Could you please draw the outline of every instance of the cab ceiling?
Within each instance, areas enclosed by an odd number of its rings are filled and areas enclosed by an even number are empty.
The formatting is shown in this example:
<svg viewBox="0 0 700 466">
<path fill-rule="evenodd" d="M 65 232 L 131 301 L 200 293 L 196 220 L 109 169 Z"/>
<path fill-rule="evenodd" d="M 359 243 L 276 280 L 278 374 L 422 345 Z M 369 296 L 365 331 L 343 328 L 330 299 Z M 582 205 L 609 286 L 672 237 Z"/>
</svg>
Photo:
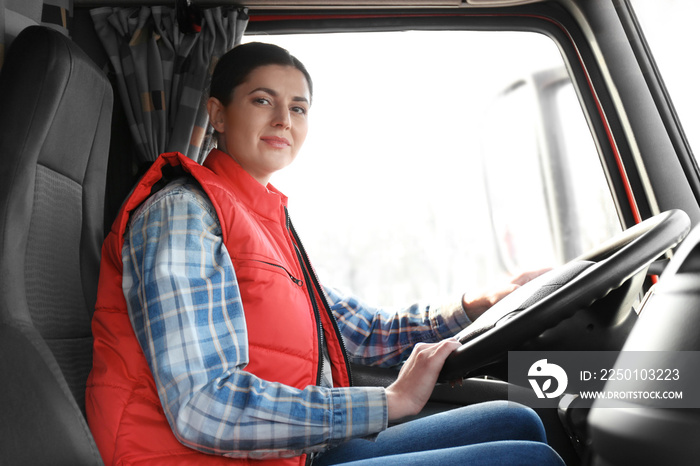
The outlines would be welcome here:
<svg viewBox="0 0 700 466">
<path fill-rule="evenodd" d="M 532 3 L 537 3 L 544 0 L 221 0 L 217 1 L 207 0 L 190 0 L 191 4 L 203 7 L 207 7 L 227 5 L 237 5 L 257 9 L 320 9 L 339 8 L 348 9 L 353 7 L 358 8 L 426 8 L 445 7 L 450 8 L 511 6 Z M 168 2 L 161 0 L 73 0 L 73 5 L 77 7 L 122 6 L 143 6 L 172 5 L 172 1 Z"/>
</svg>

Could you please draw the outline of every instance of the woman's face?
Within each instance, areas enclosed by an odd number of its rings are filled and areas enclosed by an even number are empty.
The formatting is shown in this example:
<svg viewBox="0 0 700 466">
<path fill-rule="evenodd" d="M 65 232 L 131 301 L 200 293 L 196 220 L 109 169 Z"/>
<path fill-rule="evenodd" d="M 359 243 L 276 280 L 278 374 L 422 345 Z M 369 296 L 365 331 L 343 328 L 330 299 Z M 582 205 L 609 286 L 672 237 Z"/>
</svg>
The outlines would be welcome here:
<svg viewBox="0 0 700 466">
<path fill-rule="evenodd" d="M 289 165 L 295 158 L 305 139 L 308 129 L 307 116 L 310 105 L 310 94 L 307 81 L 302 72 L 292 66 L 266 65 L 254 69 L 245 81 L 234 89 L 230 103 L 225 108 L 217 98 L 209 98 L 208 107 L 211 123 L 220 135 L 219 148 L 228 154 L 259 182 L 266 185 L 273 173 Z"/>
</svg>

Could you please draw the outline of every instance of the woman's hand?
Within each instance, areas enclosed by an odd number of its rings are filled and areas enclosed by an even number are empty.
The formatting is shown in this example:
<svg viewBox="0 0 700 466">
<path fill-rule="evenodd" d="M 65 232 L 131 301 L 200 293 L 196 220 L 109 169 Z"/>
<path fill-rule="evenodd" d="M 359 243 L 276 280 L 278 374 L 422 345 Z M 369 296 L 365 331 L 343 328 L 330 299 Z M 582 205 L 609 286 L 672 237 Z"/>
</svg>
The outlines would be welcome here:
<svg viewBox="0 0 700 466">
<path fill-rule="evenodd" d="M 406 416 L 418 414 L 427 402 L 432 393 L 445 360 L 452 352 L 462 345 L 455 339 L 447 339 L 437 343 L 418 343 L 402 368 L 396 381 L 386 389 L 389 420 L 392 421 Z M 523 273 L 514 278 L 506 285 L 473 298 L 463 295 L 462 304 L 469 318 L 473 321 L 492 306 L 516 289 L 551 269 L 547 268 Z"/>
<path fill-rule="evenodd" d="M 448 339 L 437 343 L 417 343 L 407 360 L 402 367 L 396 381 L 386 389 L 389 421 L 395 420 L 406 416 L 418 414 L 430 397 L 446 358 L 461 345 L 456 339 Z"/>
<path fill-rule="evenodd" d="M 548 271 L 552 268 L 542 268 L 544 269 L 535 270 L 522 273 L 514 278 L 507 284 L 477 296 L 471 296 L 464 294 L 462 298 L 462 305 L 469 319 L 473 322 L 482 314 L 506 296 L 521 286 Z"/>
</svg>

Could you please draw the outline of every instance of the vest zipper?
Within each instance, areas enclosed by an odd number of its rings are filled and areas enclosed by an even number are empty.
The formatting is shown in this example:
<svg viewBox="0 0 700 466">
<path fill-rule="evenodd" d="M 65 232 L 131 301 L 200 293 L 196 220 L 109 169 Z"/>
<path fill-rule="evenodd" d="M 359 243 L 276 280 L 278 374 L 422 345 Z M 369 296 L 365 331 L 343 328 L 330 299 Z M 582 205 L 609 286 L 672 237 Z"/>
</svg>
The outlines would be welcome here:
<svg viewBox="0 0 700 466">
<path fill-rule="evenodd" d="M 315 385 L 320 385 L 323 372 L 323 366 L 324 360 L 322 350 L 323 352 L 324 337 L 322 323 L 318 307 L 306 268 L 303 261 L 302 255 L 296 244 L 294 244 L 294 248 L 303 273 L 305 277 L 307 288 L 307 292 L 311 301 L 317 328 L 318 342 L 319 356 L 317 370 L 317 377 Z"/>
<path fill-rule="evenodd" d="M 265 261 L 259 260 L 253 260 L 251 261 L 261 263 L 278 268 L 284 271 L 289 277 L 296 285 L 301 286 L 304 284 L 303 280 L 297 278 L 283 266 L 281 265 Z"/>
<path fill-rule="evenodd" d="M 319 366 L 317 378 L 317 386 L 320 382 L 323 366 L 322 346 L 320 346 L 323 342 L 323 331 L 318 306 L 313 296 L 312 281 L 322 302 L 325 311 L 329 318 L 341 349 L 350 387 L 353 386 L 352 373 L 345 344 L 324 292 L 315 271 L 312 266 L 303 246 L 301 240 L 293 226 L 286 206 L 284 210 L 288 230 L 292 236 L 295 249 L 307 283 L 307 287 L 313 306 L 319 333 Z"/>
</svg>

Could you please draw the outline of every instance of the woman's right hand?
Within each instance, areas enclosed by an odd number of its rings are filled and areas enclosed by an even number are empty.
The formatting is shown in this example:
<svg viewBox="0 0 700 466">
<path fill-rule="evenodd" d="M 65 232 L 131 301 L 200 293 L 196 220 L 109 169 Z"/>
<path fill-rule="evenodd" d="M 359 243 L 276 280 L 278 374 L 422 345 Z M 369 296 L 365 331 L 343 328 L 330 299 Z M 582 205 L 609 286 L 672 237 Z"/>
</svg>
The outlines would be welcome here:
<svg viewBox="0 0 700 466">
<path fill-rule="evenodd" d="M 397 380 L 386 389 L 389 422 L 406 416 L 418 414 L 427 402 L 431 395 L 445 360 L 453 351 L 462 345 L 455 339 L 449 339 L 436 343 L 418 343 L 401 369 Z"/>
</svg>

